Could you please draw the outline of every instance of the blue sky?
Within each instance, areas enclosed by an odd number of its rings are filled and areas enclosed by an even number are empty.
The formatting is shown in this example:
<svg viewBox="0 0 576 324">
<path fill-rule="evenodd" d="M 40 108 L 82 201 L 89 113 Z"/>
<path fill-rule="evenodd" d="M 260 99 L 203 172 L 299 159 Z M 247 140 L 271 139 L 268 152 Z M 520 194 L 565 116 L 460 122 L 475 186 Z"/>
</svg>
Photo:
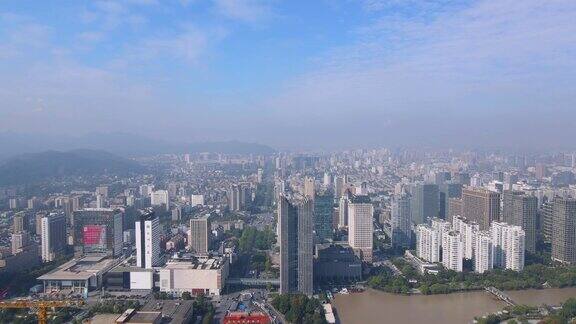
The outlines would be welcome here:
<svg viewBox="0 0 576 324">
<path fill-rule="evenodd" d="M 576 23 L 576 2 L 572 0 L 503 0 L 491 1 L 407 0 L 152 0 L 54 1 L 0 0 L 0 129 L 7 131 L 70 134 L 98 131 L 119 131 L 187 141 L 237 139 L 293 148 L 352 146 L 388 144 L 458 145 L 457 134 L 468 133 L 480 144 L 504 141 L 520 145 L 543 144 L 553 138 L 570 136 L 574 118 L 554 118 L 558 115 L 576 117 Z M 543 125 L 545 132 L 537 136 L 522 135 L 524 127 L 536 123 Z"/>
</svg>

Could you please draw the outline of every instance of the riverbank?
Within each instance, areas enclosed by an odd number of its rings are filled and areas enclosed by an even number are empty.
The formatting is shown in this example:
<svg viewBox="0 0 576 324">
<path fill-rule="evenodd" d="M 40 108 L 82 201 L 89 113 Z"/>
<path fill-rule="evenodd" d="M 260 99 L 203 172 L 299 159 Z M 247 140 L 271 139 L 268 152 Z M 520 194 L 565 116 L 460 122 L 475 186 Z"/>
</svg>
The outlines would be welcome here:
<svg viewBox="0 0 576 324">
<path fill-rule="evenodd" d="M 485 291 L 463 292 L 441 295 L 399 295 L 368 289 L 366 292 L 346 295 L 336 295 L 333 305 L 342 324 L 379 323 L 404 323 L 453 324 L 471 323 L 474 317 L 493 313 L 502 309 L 507 305 Z M 507 292 L 517 303 L 537 306 L 543 304 L 558 304 L 570 297 L 576 296 L 576 288 L 552 288 L 548 289 L 532 289 L 521 291 L 513 291 Z"/>
</svg>

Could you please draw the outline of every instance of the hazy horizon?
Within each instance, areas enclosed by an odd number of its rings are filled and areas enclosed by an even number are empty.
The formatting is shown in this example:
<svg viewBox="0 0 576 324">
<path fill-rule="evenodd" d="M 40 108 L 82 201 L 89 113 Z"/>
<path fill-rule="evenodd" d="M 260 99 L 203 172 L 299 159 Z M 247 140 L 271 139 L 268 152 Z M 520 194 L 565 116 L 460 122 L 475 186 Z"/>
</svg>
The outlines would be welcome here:
<svg viewBox="0 0 576 324">
<path fill-rule="evenodd" d="M 512 148 L 519 149 L 575 149 L 576 121 L 576 2 L 567 0 L 543 1 L 355 0 L 289 1 L 229 0 L 110 0 L 102 1 L 0 1 L 0 132 L 76 136 L 97 132 L 121 132 L 174 142 L 239 141 L 264 144 L 277 149 L 328 149 L 383 146 Z"/>
</svg>

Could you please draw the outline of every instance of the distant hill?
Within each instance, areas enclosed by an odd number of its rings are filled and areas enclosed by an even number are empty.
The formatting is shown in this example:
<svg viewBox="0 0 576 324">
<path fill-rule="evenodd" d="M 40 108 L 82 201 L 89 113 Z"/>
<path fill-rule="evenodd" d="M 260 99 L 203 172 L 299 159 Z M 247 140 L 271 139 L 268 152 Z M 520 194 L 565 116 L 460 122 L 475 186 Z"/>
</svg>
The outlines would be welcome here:
<svg viewBox="0 0 576 324">
<path fill-rule="evenodd" d="M 37 153 L 30 153 L 17 156 L 9 159 L 0 165 L 0 185 L 15 185 L 35 183 L 50 179 L 56 179 L 71 176 L 88 176 L 100 174 L 120 175 L 125 175 L 134 174 L 145 170 L 140 164 L 104 151 L 90 150 L 73 150 L 68 152 L 52 151 L 48 151 Z"/>
<path fill-rule="evenodd" d="M 7 132 L 0 132 L 0 160 L 13 156 L 25 153 L 35 153 L 50 150 L 65 151 L 77 149 L 103 150 L 121 156 L 128 157 L 175 153 L 177 154 L 202 152 L 232 154 L 252 154 L 265 155 L 272 154 L 276 151 L 267 145 L 234 141 L 191 143 L 174 143 L 126 133 L 92 133 L 76 137 L 40 134 L 31 134 Z"/>
</svg>

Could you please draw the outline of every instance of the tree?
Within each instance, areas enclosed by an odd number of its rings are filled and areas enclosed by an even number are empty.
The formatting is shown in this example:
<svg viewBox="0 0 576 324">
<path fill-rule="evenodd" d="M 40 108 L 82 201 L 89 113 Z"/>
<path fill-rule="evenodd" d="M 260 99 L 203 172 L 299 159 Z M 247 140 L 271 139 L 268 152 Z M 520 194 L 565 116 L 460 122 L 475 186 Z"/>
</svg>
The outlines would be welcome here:
<svg viewBox="0 0 576 324">
<path fill-rule="evenodd" d="M 191 292 L 186 291 L 184 293 L 183 291 L 181 298 L 184 300 L 191 300 L 192 298 L 191 294 L 189 293 Z"/>
</svg>

